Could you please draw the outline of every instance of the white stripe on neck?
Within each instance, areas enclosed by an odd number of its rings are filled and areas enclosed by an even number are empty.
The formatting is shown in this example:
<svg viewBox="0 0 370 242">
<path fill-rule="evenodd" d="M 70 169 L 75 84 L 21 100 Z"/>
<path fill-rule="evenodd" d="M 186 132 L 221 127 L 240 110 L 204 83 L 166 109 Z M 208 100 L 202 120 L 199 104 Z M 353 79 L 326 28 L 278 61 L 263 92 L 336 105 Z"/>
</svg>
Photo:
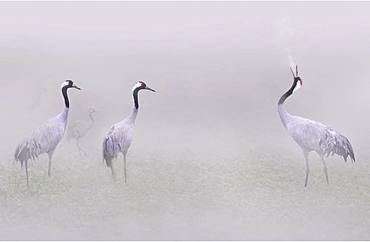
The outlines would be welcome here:
<svg viewBox="0 0 370 242">
<path fill-rule="evenodd" d="M 69 85 L 69 81 L 64 81 L 61 86 L 61 88 L 62 88 Z"/>
<path fill-rule="evenodd" d="M 301 86 L 301 82 L 299 81 L 297 81 L 297 83 L 294 89 L 293 88 L 293 93 L 298 90 Z"/>
<path fill-rule="evenodd" d="M 133 86 L 132 91 L 133 91 L 138 88 L 142 86 L 142 83 L 138 82 Z"/>
</svg>

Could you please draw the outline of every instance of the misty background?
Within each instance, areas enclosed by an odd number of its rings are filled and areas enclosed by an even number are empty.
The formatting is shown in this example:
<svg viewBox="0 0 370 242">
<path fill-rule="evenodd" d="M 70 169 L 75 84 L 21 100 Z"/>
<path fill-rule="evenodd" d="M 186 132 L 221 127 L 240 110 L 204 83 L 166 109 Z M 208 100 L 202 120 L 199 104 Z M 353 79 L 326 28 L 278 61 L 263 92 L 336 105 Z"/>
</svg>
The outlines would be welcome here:
<svg viewBox="0 0 370 242">
<path fill-rule="evenodd" d="M 368 124 L 370 117 L 370 47 L 370 3 L 360 2 L 143 2 L 0 2 L 0 109 L 0 239 L 31 239 L 56 240 L 80 239 L 153 240 L 219 240 L 262 239 L 355 240 L 370 239 L 370 128 Z M 324 123 L 350 139 L 357 159 L 354 165 L 336 156 L 327 159 L 330 185 L 326 184 L 319 157 L 313 152 L 310 156 L 311 170 L 308 187 L 304 188 L 304 160 L 301 149 L 289 136 L 280 121 L 277 111 L 277 101 L 293 82 L 288 66 L 298 63 L 304 86 L 285 102 L 288 112 Z M 62 111 L 63 107 L 60 85 L 64 79 L 71 79 L 84 90 L 68 90 L 71 104 L 68 123 L 87 119 L 90 106 L 99 109 L 93 129 L 81 141 L 81 145 L 89 154 L 81 156 L 73 141 L 69 142 L 64 138 L 54 153 L 51 179 L 47 175 L 47 155 L 42 155 L 30 164 L 30 189 L 26 187 L 25 171 L 13 159 L 15 146 L 46 120 Z M 116 160 L 118 179 L 115 183 L 102 160 L 101 148 L 103 137 L 112 125 L 126 117 L 132 110 L 131 88 L 140 78 L 158 93 L 140 92 L 140 109 L 135 128 L 134 140 L 128 154 L 128 185 L 123 183 L 122 156 Z"/>
</svg>

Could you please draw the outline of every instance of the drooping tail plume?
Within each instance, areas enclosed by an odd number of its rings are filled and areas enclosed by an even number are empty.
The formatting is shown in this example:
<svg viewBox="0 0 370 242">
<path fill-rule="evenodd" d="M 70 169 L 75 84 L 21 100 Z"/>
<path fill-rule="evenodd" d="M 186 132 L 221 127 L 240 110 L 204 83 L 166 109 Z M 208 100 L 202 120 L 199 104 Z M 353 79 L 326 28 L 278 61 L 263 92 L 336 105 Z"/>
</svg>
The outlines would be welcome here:
<svg viewBox="0 0 370 242">
<path fill-rule="evenodd" d="M 344 136 L 335 132 L 335 131 L 331 129 L 327 129 L 324 136 L 320 141 L 320 146 L 323 152 L 323 154 L 327 156 L 336 154 L 343 157 L 346 162 L 347 162 L 348 156 L 351 158 L 352 162 L 355 162 L 355 158 L 352 146 L 351 145 L 349 140 Z"/>
</svg>

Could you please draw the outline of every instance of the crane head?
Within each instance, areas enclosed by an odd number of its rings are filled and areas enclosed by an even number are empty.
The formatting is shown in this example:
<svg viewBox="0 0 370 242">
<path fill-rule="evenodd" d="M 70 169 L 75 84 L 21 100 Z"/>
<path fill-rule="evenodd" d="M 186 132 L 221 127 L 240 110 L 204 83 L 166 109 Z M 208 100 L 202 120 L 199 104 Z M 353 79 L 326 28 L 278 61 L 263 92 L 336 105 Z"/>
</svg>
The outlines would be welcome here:
<svg viewBox="0 0 370 242">
<path fill-rule="evenodd" d="M 303 81 L 298 75 L 298 67 L 296 64 L 295 73 L 294 72 L 291 66 L 290 69 L 294 79 L 294 84 L 292 85 L 295 85 L 295 89 L 294 87 L 293 92 L 297 90 L 303 85 Z"/>
<path fill-rule="evenodd" d="M 74 88 L 80 90 L 81 90 L 81 88 L 74 84 L 72 80 L 65 80 L 62 85 L 61 88 L 62 88 L 66 87 L 67 89 L 70 88 Z"/>
<path fill-rule="evenodd" d="M 90 107 L 89 110 L 90 115 L 91 114 L 99 111 L 99 110 L 93 107 Z"/>
<path fill-rule="evenodd" d="M 144 81 L 140 80 L 138 81 L 137 82 L 132 89 L 133 93 L 136 89 L 136 91 L 143 90 L 148 90 L 153 92 L 157 92 L 156 91 L 148 87 Z"/>
</svg>

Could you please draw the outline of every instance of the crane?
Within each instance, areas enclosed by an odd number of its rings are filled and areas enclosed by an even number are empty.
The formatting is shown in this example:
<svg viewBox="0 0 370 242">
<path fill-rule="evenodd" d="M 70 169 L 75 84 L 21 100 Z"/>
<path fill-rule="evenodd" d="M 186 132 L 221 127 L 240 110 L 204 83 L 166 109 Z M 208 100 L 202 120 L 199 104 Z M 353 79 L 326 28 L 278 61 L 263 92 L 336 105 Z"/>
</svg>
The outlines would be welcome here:
<svg viewBox="0 0 370 242">
<path fill-rule="evenodd" d="M 112 175 L 115 179 L 115 174 L 113 166 L 112 160 L 116 158 L 119 153 L 123 153 L 124 167 L 124 178 L 125 184 L 127 181 L 126 156 L 128 150 L 132 142 L 134 126 L 136 118 L 138 113 L 139 107 L 138 94 L 140 90 L 148 90 L 154 92 L 156 91 L 150 88 L 142 81 L 137 81 L 137 83 L 133 86 L 132 91 L 134 106 L 132 111 L 130 115 L 125 119 L 113 125 L 108 132 L 105 137 L 103 143 L 103 161 L 105 160 L 107 167 L 111 167 Z"/>
<path fill-rule="evenodd" d="M 35 160 L 40 154 L 47 153 L 49 158 L 48 175 L 51 176 L 51 162 L 53 154 L 57 146 L 61 140 L 64 134 L 67 123 L 70 104 L 67 91 L 70 88 L 74 88 L 80 90 L 82 89 L 74 84 L 72 80 L 65 80 L 62 85 L 61 88 L 65 106 L 62 112 L 55 116 L 49 119 L 41 126 L 32 132 L 30 136 L 22 141 L 17 147 L 15 153 L 15 160 L 21 162 L 21 167 L 25 166 L 27 181 L 27 187 L 29 183 L 28 164 L 29 159 Z"/>
<path fill-rule="evenodd" d="M 285 110 L 283 105 L 286 99 L 290 96 L 303 85 L 303 81 L 298 75 L 298 66 L 296 66 L 296 74 L 290 67 L 293 77 L 293 83 L 289 90 L 281 96 L 278 102 L 278 112 L 284 127 L 287 129 L 288 133 L 301 148 L 304 155 L 306 168 L 305 187 L 307 187 L 309 172 L 309 152 L 314 151 L 321 157 L 324 172 L 327 184 L 329 184 L 327 166 L 324 158 L 335 154 L 342 156 L 346 163 L 349 156 L 354 164 L 355 160 L 355 156 L 350 141 L 344 136 L 338 133 L 331 128 L 325 125 L 315 121 L 300 117 L 291 115 Z"/>
<path fill-rule="evenodd" d="M 93 116 L 93 114 L 97 112 L 97 110 L 93 107 L 91 107 L 89 111 L 89 120 L 79 120 L 69 125 L 67 133 L 67 138 L 68 140 L 73 139 L 75 139 L 76 143 L 77 146 L 80 152 L 81 153 L 85 153 L 81 147 L 79 142 L 81 138 L 82 138 L 87 135 L 88 132 L 90 131 L 94 124 L 95 120 Z"/>
</svg>

